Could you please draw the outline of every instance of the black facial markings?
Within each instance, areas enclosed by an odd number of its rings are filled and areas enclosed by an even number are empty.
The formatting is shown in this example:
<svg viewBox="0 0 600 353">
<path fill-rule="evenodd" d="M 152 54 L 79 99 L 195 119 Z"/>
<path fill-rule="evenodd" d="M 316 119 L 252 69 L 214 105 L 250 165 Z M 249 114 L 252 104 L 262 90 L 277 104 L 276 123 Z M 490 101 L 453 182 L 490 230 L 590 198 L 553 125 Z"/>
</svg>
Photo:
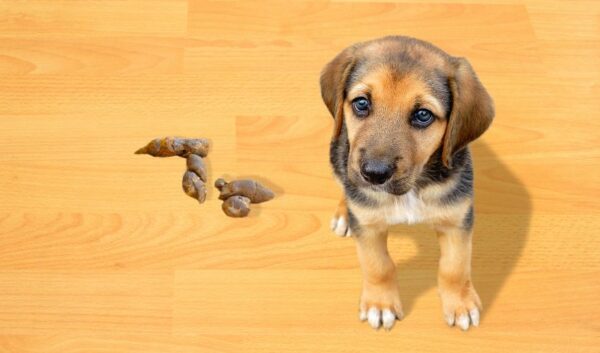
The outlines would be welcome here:
<svg viewBox="0 0 600 353">
<path fill-rule="evenodd" d="M 439 183 L 444 181 L 460 172 L 465 165 L 470 162 L 470 154 L 466 148 L 456 152 L 453 158 L 453 163 L 452 168 L 445 167 L 441 158 L 442 151 L 441 147 L 435 152 L 434 152 L 427 162 L 421 175 L 417 181 L 417 186 L 421 188 L 425 187 L 435 182 Z"/>
<path fill-rule="evenodd" d="M 344 83 L 344 88 L 343 97 L 344 101 L 347 97 L 347 94 L 349 90 L 359 78 L 363 74 L 360 74 L 364 65 L 365 59 L 361 57 L 356 57 L 354 62 L 352 66 Z M 370 94 L 368 94 L 367 97 L 370 101 Z M 356 52 L 355 55 L 359 55 Z M 339 103 L 343 105 L 343 102 Z"/>
<path fill-rule="evenodd" d="M 349 180 L 348 175 L 349 142 L 345 123 L 344 123 L 339 137 L 331 142 L 330 147 L 330 162 L 333 168 L 335 175 L 339 178 L 343 185 L 346 197 L 359 205 L 375 207 L 379 203 L 368 196 L 363 192 Z"/>
<path fill-rule="evenodd" d="M 368 196 L 346 178 L 343 182 L 346 197 L 351 200 L 357 204 L 364 206 L 376 207 L 378 204 L 378 202 Z"/>
<path fill-rule="evenodd" d="M 458 181 L 456 185 L 445 194 L 440 200 L 441 203 L 448 204 L 452 204 L 456 202 L 465 198 L 471 198 L 473 195 L 473 173 L 470 160 L 459 173 L 458 177 Z"/>
<path fill-rule="evenodd" d="M 407 187 L 407 186 L 403 180 L 391 180 L 391 181 L 387 183 L 385 187 L 385 191 L 391 194 L 396 195 L 402 195 L 410 191 L 410 187 Z"/>
<path fill-rule="evenodd" d="M 349 153 L 349 143 L 345 124 L 343 124 L 341 129 L 340 134 L 337 138 L 331 141 L 330 146 L 330 162 L 333 168 L 334 174 L 339 177 L 343 182 L 347 175 L 347 161 Z"/>
<path fill-rule="evenodd" d="M 456 185 L 450 189 L 447 193 L 440 198 L 440 203 L 448 205 L 454 203 L 467 197 L 473 197 L 473 175 L 472 164 L 469 149 L 465 148 L 456 152 L 453 157 L 453 163 L 452 168 L 448 168 L 443 165 L 441 158 L 441 147 L 430 157 L 416 183 L 418 189 L 422 189 L 434 183 L 443 183 L 454 177 L 458 177 L 458 181 Z"/>
<path fill-rule="evenodd" d="M 462 225 L 464 229 L 469 231 L 473 228 L 474 222 L 474 209 L 472 204 L 469 208 L 469 209 L 463 220 L 463 225 Z"/>
<path fill-rule="evenodd" d="M 443 106 L 445 111 L 447 114 L 450 112 L 452 103 L 452 97 L 448 83 L 448 78 L 445 73 L 438 69 L 435 69 L 432 74 L 430 78 L 425 81 L 430 89 L 433 96 L 440 101 Z"/>
</svg>

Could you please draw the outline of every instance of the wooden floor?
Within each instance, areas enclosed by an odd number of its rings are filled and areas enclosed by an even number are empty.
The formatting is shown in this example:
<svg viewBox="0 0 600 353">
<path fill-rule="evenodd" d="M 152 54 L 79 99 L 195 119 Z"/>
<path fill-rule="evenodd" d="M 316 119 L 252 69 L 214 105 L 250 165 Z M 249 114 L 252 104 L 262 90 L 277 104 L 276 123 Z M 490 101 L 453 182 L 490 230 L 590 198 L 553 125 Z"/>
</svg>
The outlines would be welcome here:
<svg viewBox="0 0 600 353">
<path fill-rule="evenodd" d="M 0 342 L 0 352 L 70 353 L 75 352 L 463 352 L 599 352 L 600 343 L 600 2 L 596 1 L 479 0 L 414 2 L 290 2 L 166 0 L 98 1 L 0 1 Z M 472 147 L 476 165 L 476 219 L 474 251 L 474 280 L 485 306 L 482 326 L 465 333 L 445 326 L 435 287 L 438 246 L 433 232 L 425 226 L 395 228 L 390 250 L 398 263 L 402 297 L 408 316 L 390 332 L 374 331 L 357 320 L 360 277 L 353 241 L 334 237 L 327 226 L 341 192 L 332 179 L 327 156 L 332 123 L 319 95 L 318 78 L 321 67 L 347 44 L 387 34 L 405 34 L 429 40 L 453 54 L 468 57 L 496 101 L 497 117 L 490 131 Z M 181 192 L 182 159 L 155 159 L 132 152 L 153 137 L 166 135 L 205 136 L 215 145 L 208 159 L 210 178 L 256 176 L 279 192 L 275 200 L 255 208 L 248 219 L 230 219 L 222 214 L 214 189 L 201 207 Z"/>
</svg>

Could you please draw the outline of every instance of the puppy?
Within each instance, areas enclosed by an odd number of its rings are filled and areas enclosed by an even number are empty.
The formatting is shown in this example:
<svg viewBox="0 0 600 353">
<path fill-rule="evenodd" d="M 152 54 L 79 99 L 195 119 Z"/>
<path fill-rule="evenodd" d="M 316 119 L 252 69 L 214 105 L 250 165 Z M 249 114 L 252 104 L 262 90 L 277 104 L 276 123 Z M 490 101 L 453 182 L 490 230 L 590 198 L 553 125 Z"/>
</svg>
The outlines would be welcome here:
<svg viewBox="0 0 600 353">
<path fill-rule="evenodd" d="M 393 36 L 357 44 L 342 51 L 323 69 L 320 80 L 322 98 L 334 119 L 334 131 L 330 147 L 330 159 L 335 176 L 343 187 L 344 196 L 332 221 L 332 228 L 337 235 L 354 237 L 364 278 L 358 316 L 375 328 L 391 329 L 397 319 L 403 316 L 396 278 L 395 266 L 387 250 L 388 226 L 401 223 L 429 223 L 435 228 L 441 249 L 438 277 L 438 286 L 446 322 L 451 326 L 456 325 L 464 330 L 479 324 L 481 302 L 471 280 L 471 242 L 474 217 L 473 204 L 473 174 L 471 158 L 467 145 L 481 135 L 491 124 L 494 114 L 493 102 L 466 59 L 451 56 L 427 42 L 402 36 Z"/>
</svg>

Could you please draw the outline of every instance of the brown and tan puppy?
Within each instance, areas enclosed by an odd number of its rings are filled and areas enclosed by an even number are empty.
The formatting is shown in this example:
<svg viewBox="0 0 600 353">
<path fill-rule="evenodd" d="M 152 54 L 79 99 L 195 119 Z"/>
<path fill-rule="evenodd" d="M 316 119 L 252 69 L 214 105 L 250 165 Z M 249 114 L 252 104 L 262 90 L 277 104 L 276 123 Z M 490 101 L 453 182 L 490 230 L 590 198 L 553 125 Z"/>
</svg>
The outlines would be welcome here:
<svg viewBox="0 0 600 353">
<path fill-rule="evenodd" d="M 320 81 L 323 100 L 335 120 L 330 156 L 335 175 L 343 187 L 345 194 L 332 221 L 332 228 L 337 235 L 351 236 L 356 240 L 358 255 L 364 278 L 359 310 L 361 320 L 367 320 L 372 327 L 390 329 L 403 314 L 396 279 L 395 265 L 387 250 L 387 232 L 390 225 L 401 223 L 430 223 L 437 233 L 441 249 L 438 282 L 445 320 L 451 326 L 455 324 L 464 330 L 479 324 L 481 302 L 471 280 L 471 244 L 473 221 L 473 175 L 471 159 L 467 144 L 477 138 L 489 127 L 494 115 L 493 102 L 468 62 L 462 58 L 452 57 L 431 44 L 413 38 L 394 36 L 357 44 L 345 49 L 324 68 Z"/>
</svg>

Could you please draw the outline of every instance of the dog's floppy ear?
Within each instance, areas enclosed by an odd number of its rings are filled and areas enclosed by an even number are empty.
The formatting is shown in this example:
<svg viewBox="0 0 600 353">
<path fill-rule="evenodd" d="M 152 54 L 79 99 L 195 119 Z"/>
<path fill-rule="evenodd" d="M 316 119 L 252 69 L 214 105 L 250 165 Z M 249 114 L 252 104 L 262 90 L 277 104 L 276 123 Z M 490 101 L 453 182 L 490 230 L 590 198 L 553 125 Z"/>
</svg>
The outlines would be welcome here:
<svg viewBox="0 0 600 353">
<path fill-rule="evenodd" d="M 346 49 L 336 56 L 331 62 L 326 65 L 322 71 L 320 79 L 321 92 L 322 98 L 324 102 L 334 119 L 334 130 L 332 139 L 339 137 L 343 123 L 343 104 L 345 97 L 345 87 L 348 77 L 354 64 L 353 47 Z"/>
<path fill-rule="evenodd" d="M 447 167 L 451 167 L 452 161 L 452 155 L 463 148 L 470 142 L 476 139 L 488 128 L 492 121 L 494 116 L 494 105 L 492 99 L 480 82 L 471 66 L 467 60 L 463 58 L 453 58 L 454 74 L 450 74 L 449 83 L 450 90 L 452 97 L 452 107 L 443 141 L 442 158 L 443 164 Z"/>
</svg>

